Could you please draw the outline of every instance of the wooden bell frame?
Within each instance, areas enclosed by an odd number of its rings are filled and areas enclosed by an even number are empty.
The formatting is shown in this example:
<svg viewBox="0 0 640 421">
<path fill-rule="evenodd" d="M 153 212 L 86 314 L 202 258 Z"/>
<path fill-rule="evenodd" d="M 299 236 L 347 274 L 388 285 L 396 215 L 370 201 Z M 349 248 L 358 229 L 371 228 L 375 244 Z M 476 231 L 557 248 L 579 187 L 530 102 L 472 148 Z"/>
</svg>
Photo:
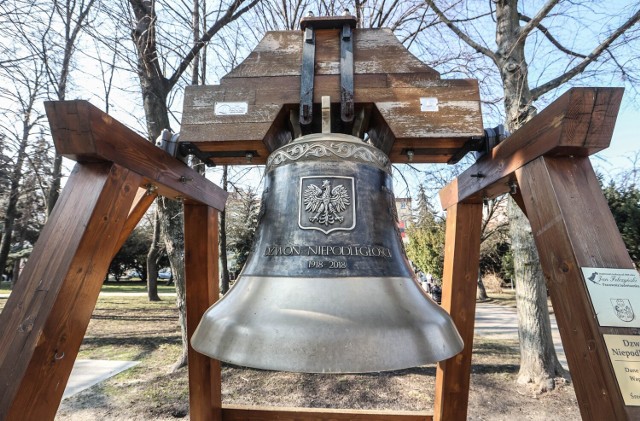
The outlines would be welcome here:
<svg viewBox="0 0 640 421">
<path fill-rule="evenodd" d="M 587 156 L 609 146 L 622 95 L 622 88 L 582 88 L 571 89 L 439 192 L 447 216 L 442 306 L 450 313 L 466 344 L 463 352 L 437 365 L 434 413 L 285 408 L 252 408 L 222 405 L 220 363 L 189 349 L 190 416 L 192 420 L 255 420 L 278 419 L 313 420 L 465 420 L 467 414 L 483 200 L 511 191 L 530 221 L 553 305 L 583 419 L 600 420 L 612 417 L 621 420 L 640 419 L 640 407 L 625 405 L 609 359 L 602 334 L 638 335 L 638 329 L 599 327 L 581 273 L 581 266 L 634 269 Z M 0 317 L 0 419 L 54 419 L 110 261 L 157 195 L 184 201 L 185 261 L 187 324 L 189 338 L 206 309 L 218 299 L 218 211 L 224 209 L 226 193 L 175 158 L 162 151 L 114 119 L 82 100 L 45 103 L 57 152 L 78 161 Z"/>
</svg>

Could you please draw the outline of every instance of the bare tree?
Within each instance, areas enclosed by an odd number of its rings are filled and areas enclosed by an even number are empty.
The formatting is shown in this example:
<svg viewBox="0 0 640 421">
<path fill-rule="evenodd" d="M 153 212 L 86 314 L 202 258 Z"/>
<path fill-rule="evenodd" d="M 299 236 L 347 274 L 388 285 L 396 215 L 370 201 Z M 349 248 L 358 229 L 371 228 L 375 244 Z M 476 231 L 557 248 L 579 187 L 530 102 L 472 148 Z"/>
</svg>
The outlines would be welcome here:
<svg viewBox="0 0 640 421">
<path fill-rule="evenodd" d="M 518 0 L 500 0 L 486 3 L 490 9 L 474 10 L 461 4 L 425 0 L 441 22 L 470 49 L 471 54 L 487 66 L 484 71 L 499 75 L 506 125 L 511 131 L 515 131 L 536 114 L 535 102 L 544 100 L 543 96 L 572 81 L 592 81 L 596 78 L 615 74 L 620 76 L 621 80 L 637 80 L 636 70 L 631 66 L 633 55 L 637 58 L 637 25 L 640 15 L 637 4 L 616 12 L 607 4 L 564 2 L 549 0 L 530 16 L 525 11 L 530 5 L 518 4 Z M 535 248 L 526 219 L 515 206 L 510 205 L 512 247 L 515 263 L 521 354 L 521 364 L 518 381 L 522 383 L 533 383 L 540 392 L 554 387 L 554 378 L 564 373 L 557 360 L 551 339 L 546 300 L 546 292 Z M 534 58 L 549 64 L 542 68 L 536 63 L 537 74 L 533 75 L 530 66 Z M 487 26 L 494 27 L 495 44 L 485 38 Z M 574 34 L 582 32 L 594 35 L 578 39 Z M 567 27 L 572 28 L 569 38 Z M 531 87 L 532 79 L 537 86 Z"/>
<path fill-rule="evenodd" d="M 195 43 L 182 43 L 191 47 L 185 51 L 177 40 L 163 34 L 164 27 L 158 25 L 159 18 L 156 13 L 156 3 L 142 0 L 128 0 L 129 8 L 134 25 L 132 36 L 136 49 L 138 60 L 137 66 L 139 79 L 142 90 L 143 106 L 146 118 L 148 135 L 151 140 L 157 138 L 163 129 L 171 128 L 170 119 L 169 104 L 171 93 L 184 80 L 185 72 L 202 49 L 221 29 L 238 18 L 256 4 L 258 0 L 248 1 L 234 0 L 225 8 L 219 9 L 215 21 Z M 179 309 L 183 341 L 183 352 L 175 368 L 185 365 L 187 361 L 187 343 L 185 309 L 184 268 L 183 252 L 184 248 L 184 240 L 182 226 L 182 203 L 162 197 L 158 202 L 158 209 L 161 226 L 161 238 L 165 245 L 175 280 L 177 295 L 177 305 Z M 192 20 L 187 18 L 193 11 L 181 13 L 179 17 L 189 28 L 192 24 Z M 169 60 L 174 60 L 176 65 L 170 66 Z M 166 74 L 168 67 L 173 69 Z"/>
<path fill-rule="evenodd" d="M 10 74 L 1 75 L 0 80 L 14 83 L 0 87 L 0 96 L 11 105 L 1 110 L 0 130 L 5 133 L 9 133 L 14 147 L 14 154 L 11 167 L 8 172 L 9 188 L 7 194 L 7 202 L 2 222 L 3 230 L 2 240 L 0 244 L 0 273 L 4 272 L 14 233 L 14 224 L 19 217 L 18 210 L 18 202 L 20 197 L 23 178 L 23 167 L 29 152 L 29 143 L 34 129 L 45 116 L 37 107 L 38 103 L 44 98 L 44 70 L 41 62 L 35 59 L 28 61 L 29 66 L 18 66 L 12 69 Z"/>
<path fill-rule="evenodd" d="M 50 10 L 45 10 L 42 15 L 47 16 L 42 24 L 41 35 L 37 38 L 38 44 L 32 43 L 32 48 L 44 65 L 47 77 L 53 93 L 53 98 L 59 100 L 65 100 L 67 95 L 71 70 L 73 69 L 73 56 L 76 50 L 78 39 L 82 31 L 91 21 L 90 14 L 96 0 L 53 0 L 50 4 Z M 52 180 L 47 200 L 48 213 L 51 212 L 59 196 L 62 173 L 62 157 L 56 154 L 52 170 Z"/>
</svg>

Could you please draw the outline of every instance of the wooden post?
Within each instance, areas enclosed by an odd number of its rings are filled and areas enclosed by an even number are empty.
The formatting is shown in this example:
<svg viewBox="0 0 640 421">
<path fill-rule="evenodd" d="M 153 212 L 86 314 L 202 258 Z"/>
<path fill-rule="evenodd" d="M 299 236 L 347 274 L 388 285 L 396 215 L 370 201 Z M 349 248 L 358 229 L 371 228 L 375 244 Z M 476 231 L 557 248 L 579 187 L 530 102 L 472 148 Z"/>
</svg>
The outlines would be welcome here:
<svg viewBox="0 0 640 421">
<path fill-rule="evenodd" d="M 205 311 L 218 299 L 219 293 L 218 278 L 218 211 L 208 206 L 199 204 L 185 203 L 184 208 L 185 262 L 187 326 L 187 333 L 190 340 Z M 221 388 L 221 371 L 220 362 L 197 352 L 189 345 L 188 354 L 190 419 L 194 421 L 213 421 L 222 419 Z"/>
<path fill-rule="evenodd" d="M 137 189 L 143 178 L 115 164 L 107 163 L 77 164 L 21 275 L 0 317 L 0 411 L 0 419 L 53 419 L 56 412 L 93 310 L 117 241 L 125 223 Z"/>
<path fill-rule="evenodd" d="M 468 396 L 470 377 L 471 357 L 473 345 L 476 296 L 482 215 L 482 204 L 472 203 L 468 204 L 458 203 L 447 209 L 444 270 L 443 277 L 442 306 L 451 316 L 464 342 L 464 351 L 449 359 L 438 363 L 436 377 L 436 389 L 434 411 L 434 420 L 465 420 L 467 416 Z"/>
<path fill-rule="evenodd" d="M 604 327 L 599 326 L 581 271 L 581 267 L 633 269 L 634 265 L 627 252 L 588 158 L 580 157 L 541 157 L 515 172 L 518 180 L 552 301 L 583 420 L 601 420 L 608 419 L 625 420 L 640 419 L 640 407 L 625 405 L 617 384 L 602 334 L 620 334 L 637 335 L 637 329 Z"/>
</svg>

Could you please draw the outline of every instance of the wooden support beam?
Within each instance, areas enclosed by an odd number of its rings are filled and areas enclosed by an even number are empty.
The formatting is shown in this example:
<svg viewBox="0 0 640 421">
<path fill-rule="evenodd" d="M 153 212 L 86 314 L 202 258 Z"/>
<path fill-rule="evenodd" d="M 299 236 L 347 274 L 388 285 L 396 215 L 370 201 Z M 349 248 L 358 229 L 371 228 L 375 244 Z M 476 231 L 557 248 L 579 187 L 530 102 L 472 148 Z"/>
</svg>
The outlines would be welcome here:
<svg viewBox="0 0 640 421">
<path fill-rule="evenodd" d="M 383 411 L 356 410 L 299 408 L 275 408 L 255 407 L 233 406 L 224 405 L 222 411 L 222 421 L 254 421 L 277 420 L 314 421 L 350 421 L 354 420 L 371 421 L 430 421 L 433 419 L 430 415 L 420 412 L 398 411 L 393 412 Z"/>
<path fill-rule="evenodd" d="M 541 157 L 515 172 L 520 186 L 523 200 L 529 218 L 553 305 L 583 420 L 640 420 L 640 406 L 625 406 L 617 384 L 602 334 L 618 334 L 637 335 L 637 329 L 623 328 L 599 327 L 581 271 L 581 267 L 633 269 L 634 265 L 627 252 L 588 158 L 584 157 Z"/>
<path fill-rule="evenodd" d="M 515 171 L 540 156 L 587 156 L 607 148 L 610 143 L 623 92 L 623 88 L 572 88 L 551 104 L 531 120 L 470 167 L 453 182 L 440 191 L 441 206 L 446 209 L 455 203 L 466 201 L 481 202 L 483 198 L 492 198 L 509 191 L 509 184 Z"/>
<path fill-rule="evenodd" d="M 143 184 L 154 185 L 159 195 L 180 200 L 184 199 L 206 204 L 219 210 L 223 210 L 226 201 L 227 193 L 217 186 L 207 180 L 185 164 L 174 158 L 133 131 L 86 101 L 63 101 L 45 102 L 45 107 L 50 124 L 52 135 L 58 154 L 80 162 L 113 162 L 138 173 L 144 177 Z"/>
<path fill-rule="evenodd" d="M 76 165 L 21 275 L 0 316 L 0 419 L 48 420 L 54 418 L 95 304 L 117 242 L 126 220 L 137 189 L 142 181 L 142 177 L 118 165 L 107 163 L 89 163 Z"/>
<path fill-rule="evenodd" d="M 478 273 L 482 216 L 482 204 L 460 204 L 452 205 L 447 211 L 445 246 L 445 259 L 443 273 L 442 307 L 450 314 L 464 342 L 464 348 L 462 352 L 447 360 L 438 363 L 436 375 L 436 387 L 434 409 L 434 420 L 462 421 L 467 419 L 467 412 L 472 350 L 473 346 L 477 281 Z"/>
<path fill-rule="evenodd" d="M 112 256 L 115 257 L 115 256 L 151 205 L 157 196 L 158 195 L 150 191 L 144 187 L 140 187 L 137 191 L 126 221 L 120 235 Z"/>
<path fill-rule="evenodd" d="M 204 313 L 218 298 L 219 294 L 218 279 L 218 214 L 216 210 L 206 205 L 186 203 L 184 208 L 185 262 L 187 329 L 187 335 L 190 340 Z M 194 421 L 221 420 L 221 371 L 220 362 L 197 352 L 189 345 L 188 354 L 190 419 Z"/>
</svg>

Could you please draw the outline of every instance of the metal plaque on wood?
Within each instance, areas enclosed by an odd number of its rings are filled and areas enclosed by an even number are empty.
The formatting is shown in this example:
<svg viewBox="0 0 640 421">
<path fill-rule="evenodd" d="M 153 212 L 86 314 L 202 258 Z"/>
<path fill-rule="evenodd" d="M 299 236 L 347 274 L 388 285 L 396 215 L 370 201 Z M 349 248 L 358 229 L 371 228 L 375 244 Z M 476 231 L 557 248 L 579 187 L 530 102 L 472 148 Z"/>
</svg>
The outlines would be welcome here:
<svg viewBox="0 0 640 421">
<path fill-rule="evenodd" d="M 632 335 L 610 335 L 603 335 L 618 384 L 620 388 L 626 406 L 640 406 L 640 336 Z"/>
<path fill-rule="evenodd" d="M 623 327 L 640 327 L 640 276 L 635 269 L 619 269 L 583 267 L 582 270 L 585 282 L 600 326 Z"/>
</svg>

